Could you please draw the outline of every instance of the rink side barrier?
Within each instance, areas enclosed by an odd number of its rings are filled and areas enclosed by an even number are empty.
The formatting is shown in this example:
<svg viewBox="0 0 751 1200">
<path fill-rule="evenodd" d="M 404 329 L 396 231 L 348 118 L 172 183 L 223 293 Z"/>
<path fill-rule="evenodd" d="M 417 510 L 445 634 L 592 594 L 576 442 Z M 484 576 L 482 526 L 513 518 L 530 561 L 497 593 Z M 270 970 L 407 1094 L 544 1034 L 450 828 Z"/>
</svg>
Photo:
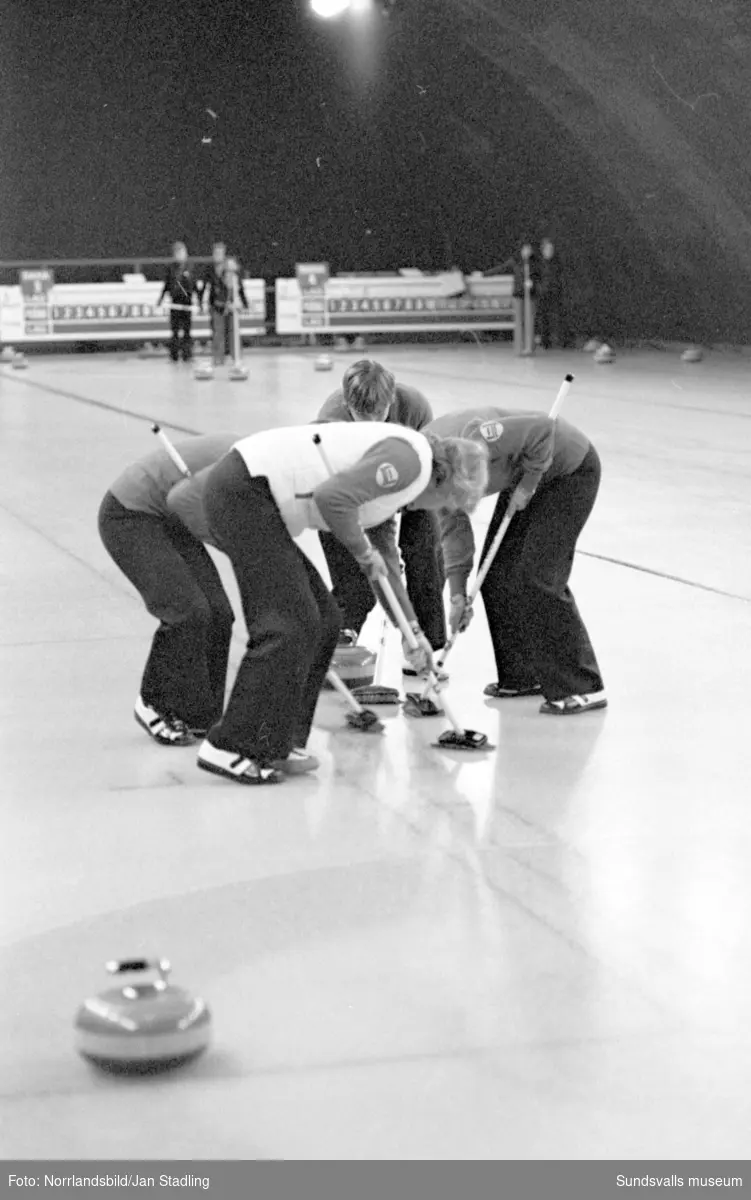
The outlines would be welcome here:
<svg viewBox="0 0 751 1200">
<path fill-rule="evenodd" d="M 299 267 L 297 279 L 276 279 L 276 332 L 283 336 L 330 334 L 336 335 L 398 332 L 463 331 L 470 329 L 486 331 L 515 331 L 516 315 L 512 296 L 513 280 L 511 276 L 484 277 L 480 272 L 467 276 L 458 271 L 429 275 L 416 271 L 405 271 L 395 274 L 326 276 L 322 265 L 313 264 L 307 278 Z"/>
<path fill-rule="evenodd" d="M 465 277 L 459 271 L 431 274 L 416 271 L 328 276 L 327 268 L 318 274 L 311 288 L 304 264 L 295 279 L 277 279 L 272 288 L 276 311 L 273 331 L 269 325 L 265 279 L 242 279 L 249 308 L 241 311 L 239 326 L 243 340 L 275 333 L 281 337 L 316 339 L 316 335 L 438 333 L 468 331 L 515 331 L 515 315 L 511 276 L 484 277 L 479 272 Z M 141 265 L 162 276 L 169 259 L 134 261 L 134 269 L 109 282 L 60 282 L 55 275 L 106 274 L 108 268 L 125 266 L 123 260 L 59 260 L 48 264 L 0 263 L 0 279 L 15 275 L 18 283 L 0 283 L 0 344 L 11 346 L 113 342 L 154 343 L 169 339 L 169 303 L 157 310 L 156 303 L 162 288 L 161 279 L 147 280 Z M 209 316 L 194 309 L 193 334 L 199 340 L 210 338 Z M 210 260 L 192 260 L 196 267 Z"/>
<path fill-rule="evenodd" d="M 0 342 L 6 345 L 94 342 L 151 342 L 169 339 L 171 335 L 169 325 L 169 301 L 161 308 L 155 307 L 162 288 L 162 282 L 148 281 L 141 273 L 125 276 L 121 282 L 87 283 L 56 283 L 51 268 L 23 270 L 20 284 L 13 286 L 0 286 Z M 243 279 L 243 287 L 248 303 L 248 310 L 241 310 L 239 324 L 241 336 L 263 336 L 266 332 L 266 286 L 264 280 Z M 198 314 L 194 305 L 193 333 L 198 339 L 210 337 L 209 313 Z"/>
</svg>

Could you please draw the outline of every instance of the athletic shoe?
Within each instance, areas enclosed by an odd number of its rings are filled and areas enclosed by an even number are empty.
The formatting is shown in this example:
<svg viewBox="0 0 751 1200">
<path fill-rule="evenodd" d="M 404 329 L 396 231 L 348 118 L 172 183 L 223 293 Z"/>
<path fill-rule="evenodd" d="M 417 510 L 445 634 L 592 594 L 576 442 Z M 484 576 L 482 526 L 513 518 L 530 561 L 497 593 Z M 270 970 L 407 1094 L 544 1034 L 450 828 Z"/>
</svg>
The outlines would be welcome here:
<svg viewBox="0 0 751 1200">
<path fill-rule="evenodd" d="M 165 746 L 188 746 L 194 744 L 195 739 L 185 722 L 168 714 L 161 714 L 146 704 L 139 695 L 135 704 L 134 715 L 137 722 L 158 744 Z"/>
<path fill-rule="evenodd" d="M 198 750 L 197 765 L 200 769 L 244 785 L 257 785 L 279 783 L 283 778 L 282 773 L 270 766 L 263 766 L 258 761 L 233 751 L 228 751 L 216 748 L 206 739 Z"/>
<path fill-rule="evenodd" d="M 541 686 L 537 684 L 525 685 L 502 684 L 499 682 L 487 685 L 484 689 L 484 695 L 494 699 L 503 699 L 518 698 L 536 696 L 541 693 Z"/>
<path fill-rule="evenodd" d="M 539 711 L 544 714 L 561 716 L 578 715 L 586 711 L 602 709 L 607 707 L 607 698 L 604 690 L 595 693 L 571 695 L 559 700 L 546 700 L 541 706 Z"/>
<path fill-rule="evenodd" d="M 274 760 L 271 765 L 274 770 L 289 775 L 300 775 L 317 769 L 320 765 L 319 760 L 302 748 L 294 748 L 285 759 Z"/>
</svg>

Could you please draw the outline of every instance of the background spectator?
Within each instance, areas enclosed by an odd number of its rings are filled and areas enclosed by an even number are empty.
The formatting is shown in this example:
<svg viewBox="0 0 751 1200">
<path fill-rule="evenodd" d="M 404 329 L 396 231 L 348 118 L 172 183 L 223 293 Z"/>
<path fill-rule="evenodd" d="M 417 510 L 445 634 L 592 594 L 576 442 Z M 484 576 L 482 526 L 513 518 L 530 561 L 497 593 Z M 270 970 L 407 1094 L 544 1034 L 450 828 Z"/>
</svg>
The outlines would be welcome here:
<svg viewBox="0 0 751 1200">
<path fill-rule="evenodd" d="M 524 263 L 526 258 L 529 262 L 529 272 L 532 285 L 531 292 L 532 325 L 534 331 L 535 309 L 539 277 L 538 263 L 531 244 L 526 242 L 520 250 L 498 266 L 492 268 L 485 272 L 486 276 L 513 274 L 513 297 L 515 314 L 514 345 L 517 354 L 521 354 L 525 347 L 525 315 L 524 311 L 525 279 Z"/>
<path fill-rule="evenodd" d="M 226 355 L 232 356 L 233 352 L 234 323 L 236 316 L 233 304 L 233 276 L 237 278 L 238 299 L 243 308 L 247 311 L 249 307 L 242 281 L 242 275 L 239 263 L 235 257 L 226 259 L 225 277 L 229 300 L 225 315 L 225 326 L 224 349 Z"/>
<path fill-rule="evenodd" d="M 232 315 L 232 274 L 237 272 L 239 298 L 244 307 L 249 308 L 241 280 L 237 260 L 226 258 L 226 248 L 224 243 L 215 243 L 212 254 L 213 261 L 206 274 L 201 299 L 207 302 L 211 325 L 213 361 L 215 365 L 222 365 L 227 355 L 231 353 Z"/>
<path fill-rule="evenodd" d="M 540 343 L 543 349 L 562 348 L 566 343 L 566 333 L 564 325 L 562 273 L 561 263 L 552 241 L 545 237 L 541 243 L 538 267 L 539 280 L 537 290 L 537 326 Z"/>
<path fill-rule="evenodd" d="M 188 362 L 192 356 L 192 310 L 194 293 L 200 303 L 200 291 L 192 269 L 188 260 L 188 252 L 184 242 L 176 242 L 173 246 L 173 261 L 167 270 L 162 291 L 156 306 L 160 308 L 167 294 L 170 298 L 170 316 L 171 338 L 169 350 L 171 360 L 176 363 L 181 355 L 184 362 Z"/>
</svg>

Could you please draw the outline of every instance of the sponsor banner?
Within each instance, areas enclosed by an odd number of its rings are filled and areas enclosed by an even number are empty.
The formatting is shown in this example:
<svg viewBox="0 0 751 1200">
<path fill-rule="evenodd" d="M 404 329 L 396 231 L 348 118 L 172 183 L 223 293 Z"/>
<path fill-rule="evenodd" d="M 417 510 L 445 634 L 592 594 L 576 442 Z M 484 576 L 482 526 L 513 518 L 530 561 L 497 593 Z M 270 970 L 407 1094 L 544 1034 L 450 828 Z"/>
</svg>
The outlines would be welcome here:
<svg viewBox="0 0 751 1200">
<path fill-rule="evenodd" d="M 52 333 L 51 296 L 54 285 L 54 274 L 49 268 L 20 270 L 19 278 L 23 309 L 24 333 L 29 336 L 45 336 Z"/>
<path fill-rule="evenodd" d="M 311 264 L 297 263 L 296 268 L 296 277 L 301 297 L 301 325 L 307 329 L 324 326 L 326 322 L 326 285 L 329 278 L 329 265 L 325 263 Z"/>
<path fill-rule="evenodd" d="M 325 263 L 316 263 L 312 264 L 298 263 L 296 267 L 296 276 L 301 292 L 319 292 L 324 288 L 330 276 L 329 265 Z"/>
<path fill-rule="evenodd" d="M 0 341 L 6 344 L 110 340 L 164 340 L 170 336 L 169 301 L 159 309 L 155 305 L 161 291 L 161 284 L 89 284 L 54 285 L 49 271 L 49 288 L 45 294 L 36 285 L 46 286 L 41 271 L 23 273 L 36 278 L 22 281 L 21 286 L 0 288 Z M 239 327 L 242 334 L 260 336 L 266 333 L 266 297 L 264 280 L 244 280 L 243 285 L 249 307 L 240 311 Z M 209 316 L 194 309 L 192 327 L 194 335 L 208 338 L 210 331 Z"/>
<path fill-rule="evenodd" d="M 466 315 L 470 317 L 483 315 L 513 313 L 513 304 L 502 297 L 463 298 L 393 297 L 394 298 L 330 299 L 326 304 L 332 322 L 344 318 L 389 320 L 456 319 Z"/>
<path fill-rule="evenodd" d="M 312 296 L 300 288 L 298 280 L 276 280 L 276 331 L 281 335 L 306 333 L 315 324 L 321 332 L 329 331 L 338 333 L 397 332 L 462 329 L 513 330 L 516 318 L 511 278 L 472 276 L 465 278 L 455 272 L 441 276 L 424 276 L 416 273 L 407 276 L 335 277 L 328 280 L 324 293 Z"/>
</svg>

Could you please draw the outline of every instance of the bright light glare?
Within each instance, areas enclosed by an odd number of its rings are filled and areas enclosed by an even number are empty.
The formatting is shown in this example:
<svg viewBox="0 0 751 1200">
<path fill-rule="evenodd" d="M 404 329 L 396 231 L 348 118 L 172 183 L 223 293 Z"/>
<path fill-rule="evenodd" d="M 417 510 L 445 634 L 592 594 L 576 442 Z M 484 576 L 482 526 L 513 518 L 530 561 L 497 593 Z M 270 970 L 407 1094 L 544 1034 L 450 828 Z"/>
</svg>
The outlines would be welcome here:
<svg viewBox="0 0 751 1200">
<path fill-rule="evenodd" d="M 340 15 L 350 7 L 350 0 L 311 0 L 311 7 L 314 13 L 323 18 L 332 18 Z"/>
</svg>

